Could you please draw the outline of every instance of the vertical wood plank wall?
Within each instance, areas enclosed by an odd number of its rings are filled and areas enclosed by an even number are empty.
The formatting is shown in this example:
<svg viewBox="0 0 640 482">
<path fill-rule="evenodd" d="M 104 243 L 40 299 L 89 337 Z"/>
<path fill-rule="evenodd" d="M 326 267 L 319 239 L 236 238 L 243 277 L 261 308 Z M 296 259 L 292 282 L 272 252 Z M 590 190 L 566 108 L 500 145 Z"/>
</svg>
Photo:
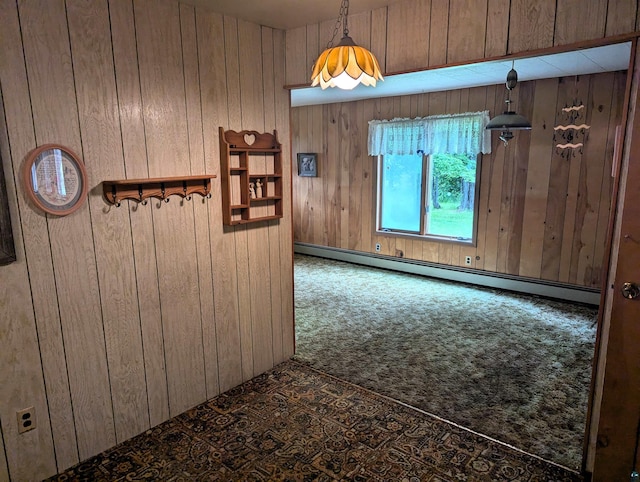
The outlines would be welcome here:
<svg viewBox="0 0 640 482">
<path fill-rule="evenodd" d="M 491 154 L 482 156 L 477 241 L 476 247 L 375 234 L 375 158 L 367 156 L 368 120 L 423 116 L 444 112 L 453 113 L 488 109 L 493 114 L 504 99 L 503 85 L 320 106 L 292 108 L 292 128 L 294 152 L 318 152 L 319 174 L 316 178 L 294 176 L 294 241 L 365 252 L 375 252 L 374 244 L 381 243 L 381 254 L 456 266 L 464 266 L 465 256 L 472 256 L 472 267 L 487 271 L 589 287 L 600 287 L 604 245 L 597 234 L 608 225 L 611 191 L 611 166 L 616 125 L 620 123 L 626 71 L 519 83 L 516 108 L 533 122 L 532 132 L 519 132 L 506 148 L 494 134 Z M 554 140 L 554 126 L 566 124 L 567 116 L 560 110 L 576 100 L 583 101 L 585 115 L 577 122 L 591 125 L 583 150 L 570 155 L 554 147 L 561 139 Z"/>
<path fill-rule="evenodd" d="M 482 163 L 477 247 L 471 247 L 375 235 L 375 161 L 366 155 L 367 120 L 489 109 L 491 115 L 504 110 L 504 85 L 489 87 L 292 109 L 292 152 L 319 152 L 319 178 L 294 178 L 294 241 L 374 253 L 374 245 L 380 242 L 383 254 L 464 267 L 464 256 L 472 256 L 474 269 L 599 288 L 602 270 L 601 263 L 611 195 L 609 174 L 616 126 L 620 121 L 624 88 L 624 73 L 520 83 L 514 92 L 515 107 L 534 122 L 532 133 L 519 133 L 506 149 L 495 137 L 492 155 L 485 155 Z M 634 32 L 637 28 L 638 6 L 635 0 L 597 0 L 586 5 L 578 0 L 545 1 L 511 0 L 405 0 L 383 8 L 359 14 L 360 24 L 371 28 L 353 37 L 357 44 L 370 45 L 386 74 L 512 54 Z M 586 102 L 587 124 L 593 124 L 583 153 L 567 160 L 554 152 L 553 127 L 561 120 L 560 109 L 576 99 Z M 319 42 L 307 33 L 319 30 L 312 25 L 287 31 L 287 85 L 308 85 L 310 67 L 324 45 L 322 23 Z"/>
<path fill-rule="evenodd" d="M 284 148 L 285 213 L 290 213 L 289 97 L 284 88 L 285 33 L 169 0 L 79 0 L 27 1 L 0 0 L 1 33 L 0 72 L 2 110 L 0 142 L 18 261 L 0 269 L 0 479 L 39 480 L 94 455 L 268 369 L 293 355 L 292 227 L 290 216 L 255 227 L 227 228 L 222 225 L 219 177 L 213 181 L 213 199 L 150 201 L 147 206 L 124 203 L 121 208 L 108 207 L 101 195 L 102 180 L 219 173 L 218 127 L 267 131 L 277 129 Z M 21 184 L 20 169 L 28 151 L 47 142 L 62 143 L 81 155 L 86 165 L 90 190 L 89 200 L 77 213 L 61 218 L 46 216 L 30 205 Z M 21 435 L 17 433 L 16 411 L 34 405 L 38 428 Z"/>
</svg>

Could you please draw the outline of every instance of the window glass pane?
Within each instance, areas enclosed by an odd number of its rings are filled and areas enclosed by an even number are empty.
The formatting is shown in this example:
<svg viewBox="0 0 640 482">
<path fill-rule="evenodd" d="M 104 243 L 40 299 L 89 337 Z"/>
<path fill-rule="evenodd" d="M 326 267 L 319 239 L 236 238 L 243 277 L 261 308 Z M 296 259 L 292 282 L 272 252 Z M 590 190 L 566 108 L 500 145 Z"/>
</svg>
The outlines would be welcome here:
<svg viewBox="0 0 640 482">
<path fill-rule="evenodd" d="M 380 218 L 380 229 L 420 232 L 421 209 L 422 173 L 423 164 L 421 155 L 384 155 L 382 161 L 382 172 Z"/>
<path fill-rule="evenodd" d="M 447 236 L 462 239 L 473 239 L 474 205 L 477 157 L 455 154 L 439 154 L 430 156 L 431 182 L 431 190 L 429 198 L 429 213 L 426 232 L 433 235 Z"/>
</svg>

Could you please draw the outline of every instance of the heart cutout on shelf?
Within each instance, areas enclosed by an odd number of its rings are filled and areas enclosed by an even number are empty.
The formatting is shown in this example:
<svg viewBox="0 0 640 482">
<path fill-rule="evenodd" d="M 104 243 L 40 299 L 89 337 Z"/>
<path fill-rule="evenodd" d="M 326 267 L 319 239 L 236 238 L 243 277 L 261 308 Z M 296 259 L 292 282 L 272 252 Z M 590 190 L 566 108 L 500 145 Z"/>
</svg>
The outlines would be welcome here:
<svg viewBox="0 0 640 482">
<path fill-rule="evenodd" d="M 256 139 L 255 135 L 253 134 L 245 134 L 244 136 L 244 140 L 246 144 L 250 146 L 253 145 Z"/>
</svg>

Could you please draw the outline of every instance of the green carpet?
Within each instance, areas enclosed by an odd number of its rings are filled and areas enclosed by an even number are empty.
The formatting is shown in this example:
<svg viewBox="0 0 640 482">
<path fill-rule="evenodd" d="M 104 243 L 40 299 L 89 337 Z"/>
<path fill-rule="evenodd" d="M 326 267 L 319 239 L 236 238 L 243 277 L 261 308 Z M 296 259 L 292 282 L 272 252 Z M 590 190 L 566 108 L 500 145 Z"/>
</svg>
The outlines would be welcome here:
<svg viewBox="0 0 640 482">
<path fill-rule="evenodd" d="M 562 465 L 575 469 L 580 468 L 592 358 L 594 351 L 596 308 L 448 282 L 300 255 L 295 256 L 296 358 L 332 375 L 403 402 Z"/>
</svg>

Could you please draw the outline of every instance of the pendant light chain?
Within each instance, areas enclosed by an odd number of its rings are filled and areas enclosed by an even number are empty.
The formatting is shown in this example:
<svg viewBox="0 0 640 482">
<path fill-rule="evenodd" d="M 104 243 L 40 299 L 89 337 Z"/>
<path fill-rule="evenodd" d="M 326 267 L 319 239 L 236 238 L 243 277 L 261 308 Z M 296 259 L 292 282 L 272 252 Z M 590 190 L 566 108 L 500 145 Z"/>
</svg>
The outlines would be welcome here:
<svg viewBox="0 0 640 482">
<path fill-rule="evenodd" d="M 331 40 L 327 43 L 327 48 L 332 48 L 334 44 L 333 43 L 339 31 L 341 24 L 343 28 L 343 37 L 348 35 L 348 20 L 349 0 L 342 0 L 338 19 L 337 19 Z"/>
<path fill-rule="evenodd" d="M 343 36 L 348 36 L 349 31 L 348 30 L 348 16 L 349 4 L 349 0 L 343 0 L 341 6 L 340 14 L 343 16 Z"/>
</svg>

